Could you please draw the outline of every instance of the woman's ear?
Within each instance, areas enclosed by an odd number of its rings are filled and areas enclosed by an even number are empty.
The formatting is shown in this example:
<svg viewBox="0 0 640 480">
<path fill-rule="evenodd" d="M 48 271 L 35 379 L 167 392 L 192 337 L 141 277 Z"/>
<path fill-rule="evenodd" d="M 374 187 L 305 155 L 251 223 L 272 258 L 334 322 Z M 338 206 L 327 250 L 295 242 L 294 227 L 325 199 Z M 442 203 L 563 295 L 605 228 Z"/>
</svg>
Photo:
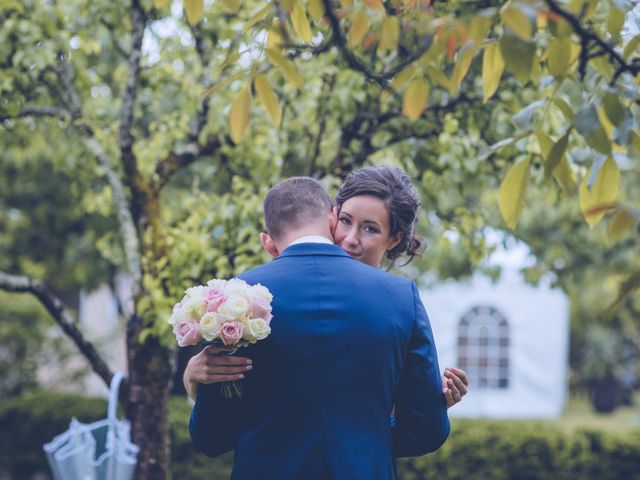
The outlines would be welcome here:
<svg viewBox="0 0 640 480">
<path fill-rule="evenodd" d="M 259 236 L 263 247 L 268 253 L 274 257 L 279 257 L 279 252 L 273 240 L 267 233 L 261 232 Z"/>
<path fill-rule="evenodd" d="M 403 232 L 398 232 L 395 236 L 394 238 L 390 239 L 386 249 L 386 251 L 389 251 L 396 247 L 401 241 L 403 238 Z"/>
</svg>

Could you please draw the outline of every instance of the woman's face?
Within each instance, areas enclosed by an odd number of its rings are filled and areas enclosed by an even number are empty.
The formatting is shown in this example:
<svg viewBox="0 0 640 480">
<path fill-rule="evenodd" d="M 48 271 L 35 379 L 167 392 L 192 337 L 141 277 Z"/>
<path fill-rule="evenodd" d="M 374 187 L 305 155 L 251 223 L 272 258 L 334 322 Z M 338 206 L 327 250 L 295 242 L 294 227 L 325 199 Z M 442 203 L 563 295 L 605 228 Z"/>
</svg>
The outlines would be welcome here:
<svg viewBox="0 0 640 480">
<path fill-rule="evenodd" d="M 338 214 L 338 220 L 334 235 L 334 242 L 341 247 L 350 255 L 358 260 L 375 267 L 379 267 L 382 259 L 387 251 L 397 245 L 401 237 L 397 235 L 391 238 L 390 234 L 389 217 L 388 211 L 384 201 L 376 197 L 368 195 L 354 196 L 344 202 Z"/>
</svg>

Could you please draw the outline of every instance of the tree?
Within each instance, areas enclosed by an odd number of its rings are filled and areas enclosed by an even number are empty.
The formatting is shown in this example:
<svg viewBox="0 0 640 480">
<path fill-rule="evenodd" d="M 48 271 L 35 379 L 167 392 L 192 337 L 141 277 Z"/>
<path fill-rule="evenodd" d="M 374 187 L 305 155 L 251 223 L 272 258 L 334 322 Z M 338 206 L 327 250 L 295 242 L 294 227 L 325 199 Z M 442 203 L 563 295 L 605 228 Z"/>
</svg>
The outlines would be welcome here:
<svg viewBox="0 0 640 480">
<path fill-rule="evenodd" d="M 0 62 L 1 68 L 0 135 L 8 150 L 3 161 L 18 171 L 49 157 L 52 171 L 36 184 L 64 181 L 80 215 L 79 238 L 94 239 L 79 250 L 76 237 L 54 240 L 60 252 L 87 252 L 74 282 L 99 281 L 121 268 L 133 276 L 132 308 L 127 311 L 129 372 L 123 401 L 140 451 L 139 478 L 167 478 L 169 458 L 167 404 L 172 368 L 171 340 L 166 318 L 185 288 L 208 278 L 232 276 L 265 260 L 254 237 L 260 226 L 260 200 L 268 185 L 289 174 L 315 175 L 332 190 L 349 171 L 370 162 L 400 164 L 416 179 L 433 214 L 431 228 L 458 230 L 467 257 L 456 268 L 459 275 L 477 265 L 486 249 L 481 233 L 492 210 L 484 208 L 486 195 L 500 186 L 499 205 L 507 225 L 513 229 L 523 209 L 526 186 L 533 180 L 556 193 L 559 187 L 569 196 L 578 189 L 583 214 L 592 226 L 611 211 L 615 234 L 638 228 L 637 207 L 619 198 L 620 164 L 639 155 L 638 118 L 639 36 L 629 39 L 621 34 L 627 6 L 606 1 L 465 2 L 285 0 L 269 2 L 226 0 L 205 6 L 203 0 L 140 0 L 45 2 L 8 0 L 0 6 Z M 76 269 L 76 264 L 58 264 L 35 250 L 50 243 L 45 237 L 23 245 L 24 231 L 0 247 L 5 252 L 20 252 L 21 261 L 3 263 L 0 289 L 33 293 L 90 361 L 95 372 L 108 382 L 113 373 L 74 323 L 73 315 L 52 291 L 58 269 Z M 3 192 L 0 212 L 7 225 L 16 212 L 25 217 L 38 209 Z M 57 218 L 68 209 L 41 204 L 47 218 Z M 628 291 L 638 287 L 640 274 L 634 269 L 627 280 Z"/>
</svg>

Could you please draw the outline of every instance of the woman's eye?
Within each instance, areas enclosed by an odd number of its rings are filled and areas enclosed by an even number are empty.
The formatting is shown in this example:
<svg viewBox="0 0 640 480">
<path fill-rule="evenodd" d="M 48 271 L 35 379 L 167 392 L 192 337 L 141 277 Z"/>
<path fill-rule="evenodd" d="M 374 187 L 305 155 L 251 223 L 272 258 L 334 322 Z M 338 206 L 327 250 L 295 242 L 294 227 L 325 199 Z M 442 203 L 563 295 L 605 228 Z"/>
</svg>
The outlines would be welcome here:
<svg viewBox="0 0 640 480">
<path fill-rule="evenodd" d="M 379 233 L 377 229 L 375 227 L 367 226 L 363 229 L 368 233 Z"/>
<path fill-rule="evenodd" d="M 348 218 L 344 217 L 340 218 L 339 217 L 339 221 L 342 223 L 347 225 L 350 224 L 350 220 Z"/>
</svg>

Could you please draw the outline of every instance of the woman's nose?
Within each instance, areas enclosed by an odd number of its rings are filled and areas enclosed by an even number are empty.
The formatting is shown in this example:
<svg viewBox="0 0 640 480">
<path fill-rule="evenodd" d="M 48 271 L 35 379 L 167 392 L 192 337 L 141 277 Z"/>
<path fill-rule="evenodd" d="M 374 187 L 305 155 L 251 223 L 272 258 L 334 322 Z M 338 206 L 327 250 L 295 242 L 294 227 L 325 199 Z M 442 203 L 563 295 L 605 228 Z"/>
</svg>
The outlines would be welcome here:
<svg viewBox="0 0 640 480">
<path fill-rule="evenodd" d="M 358 233 L 356 228 L 351 228 L 345 238 L 348 244 L 353 245 L 357 245 L 359 241 Z"/>
</svg>

